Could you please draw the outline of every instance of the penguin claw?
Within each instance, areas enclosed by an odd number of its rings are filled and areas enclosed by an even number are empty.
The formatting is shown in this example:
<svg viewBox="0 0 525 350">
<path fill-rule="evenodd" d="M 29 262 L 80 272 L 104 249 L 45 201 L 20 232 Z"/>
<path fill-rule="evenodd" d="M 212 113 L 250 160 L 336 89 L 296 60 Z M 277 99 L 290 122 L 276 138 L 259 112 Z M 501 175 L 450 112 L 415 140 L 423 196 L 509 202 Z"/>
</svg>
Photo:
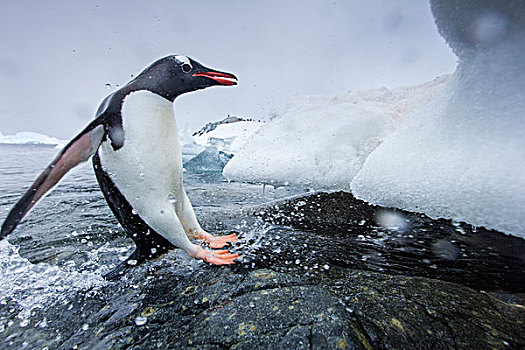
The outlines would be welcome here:
<svg viewBox="0 0 525 350">
<path fill-rule="evenodd" d="M 196 239 L 203 239 L 205 244 L 214 249 L 221 248 L 222 248 L 228 245 L 228 244 L 233 243 L 238 240 L 237 239 L 237 235 L 236 234 L 232 234 L 223 236 L 214 236 L 204 231 L 197 233 L 195 236 Z"/>
<path fill-rule="evenodd" d="M 208 250 L 198 246 L 196 246 L 196 252 L 190 256 L 203 260 L 213 265 L 228 265 L 236 263 L 234 260 L 238 258 L 239 254 L 235 253 L 231 253 L 227 250 L 214 251 Z"/>
</svg>

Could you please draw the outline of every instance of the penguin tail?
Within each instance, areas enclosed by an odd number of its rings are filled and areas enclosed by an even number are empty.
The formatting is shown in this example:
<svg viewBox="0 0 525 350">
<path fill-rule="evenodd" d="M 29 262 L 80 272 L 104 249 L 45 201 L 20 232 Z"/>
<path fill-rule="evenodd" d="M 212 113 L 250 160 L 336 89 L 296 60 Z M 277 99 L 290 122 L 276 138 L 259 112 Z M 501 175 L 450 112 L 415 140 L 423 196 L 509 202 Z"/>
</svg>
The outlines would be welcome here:
<svg viewBox="0 0 525 350">
<path fill-rule="evenodd" d="M 138 266 L 143 263 L 146 259 L 140 257 L 136 249 L 127 259 L 118 265 L 112 270 L 103 276 L 107 280 L 114 280 L 119 278 L 127 272 L 132 268 Z"/>
</svg>

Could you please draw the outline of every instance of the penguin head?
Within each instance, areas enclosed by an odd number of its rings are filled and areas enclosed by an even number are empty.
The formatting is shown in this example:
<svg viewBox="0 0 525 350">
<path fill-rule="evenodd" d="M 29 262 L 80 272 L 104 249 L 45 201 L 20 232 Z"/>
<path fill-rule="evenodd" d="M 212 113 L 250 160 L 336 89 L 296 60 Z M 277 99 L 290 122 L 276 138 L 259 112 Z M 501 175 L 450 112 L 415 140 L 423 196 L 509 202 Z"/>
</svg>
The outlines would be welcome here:
<svg viewBox="0 0 525 350">
<path fill-rule="evenodd" d="M 220 85 L 229 86 L 237 84 L 237 78 L 232 74 L 211 69 L 186 56 L 175 55 L 171 55 L 160 59 L 149 66 L 128 84 L 133 90 L 140 89 L 145 89 L 157 94 L 169 100 L 173 101 L 178 96 L 185 93 L 213 86 Z"/>
</svg>

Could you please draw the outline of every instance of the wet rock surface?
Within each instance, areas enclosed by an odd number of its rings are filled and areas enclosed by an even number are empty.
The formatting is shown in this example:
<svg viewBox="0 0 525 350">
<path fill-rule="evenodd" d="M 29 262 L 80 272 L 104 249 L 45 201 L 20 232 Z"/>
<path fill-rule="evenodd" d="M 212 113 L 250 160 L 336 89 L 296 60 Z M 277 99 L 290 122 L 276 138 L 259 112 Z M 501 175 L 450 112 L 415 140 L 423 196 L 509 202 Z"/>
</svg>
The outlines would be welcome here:
<svg viewBox="0 0 525 350">
<path fill-rule="evenodd" d="M 233 249 L 244 254 L 239 264 L 228 267 L 209 266 L 189 258 L 181 251 L 170 252 L 164 258 L 133 269 L 119 281 L 109 283 L 101 289 L 70 295 L 68 301 L 56 301 L 35 310 L 24 324 L 17 319 L 12 306 L 0 305 L 0 317 L 4 325 L 0 333 L 0 348 L 97 349 L 351 349 L 517 349 L 525 346 L 525 298 L 518 282 L 523 279 L 523 270 L 518 270 L 523 244 L 514 240 L 494 246 L 498 256 L 489 254 L 486 240 L 490 233 L 481 234 L 481 242 L 467 226 L 404 215 L 411 226 L 403 232 L 391 231 L 375 223 L 378 208 L 371 207 L 344 193 L 333 193 L 297 198 L 249 210 L 272 224 L 250 216 L 245 212 L 217 211 L 206 216 L 203 226 L 216 233 L 238 232 L 242 239 Z M 444 242 L 452 235 L 459 252 L 444 254 L 451 248 L 444 243 L 444 248 L 427 251 L 431 235 Z M 468 268 L 484 261 L 484 251 L 493 259 L 474 272 Z M 483 270 L 496 279 L 491 288 L 475 288 L 483 285 L 488 286 Z M 409 239 L 400 242 L 402 235 L 417 235 L 416 244 Z M 257 227 L 258 235 L 247 235 L 248 228 Z M 472 264 L 450 265 L 464 258 Z M 424 259 L 416 253 L 424 248 Z M 411 252 L 404 255 L 403 244 Z M 362 248 L 368 258 L 363 260 Z"/>
</svg>

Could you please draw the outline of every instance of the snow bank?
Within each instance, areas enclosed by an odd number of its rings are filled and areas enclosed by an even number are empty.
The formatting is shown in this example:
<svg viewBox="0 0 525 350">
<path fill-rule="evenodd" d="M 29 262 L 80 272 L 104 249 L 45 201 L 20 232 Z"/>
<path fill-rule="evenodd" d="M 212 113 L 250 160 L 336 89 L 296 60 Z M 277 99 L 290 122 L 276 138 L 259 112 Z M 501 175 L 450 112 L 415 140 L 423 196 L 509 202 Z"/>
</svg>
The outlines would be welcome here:
<svg viewBox="0 0 525 350">
<path fill-rule="evenodd" d="M 7 144 L 41 144 L 54 145 L 63 144 L 64 141 L 42 134 L 33 132 L 20 132 L 14 135 L 2 135 L 0 132 L 0 143 Z"/>
<path fill-rule="evenodd" d="M 278 184 L 288 183 L 305 185 L 319 189 L 349 189 L 351 180 L 361 168 L 368 154 L 378 146 L 385 136 L 389 134 L 416 109 L 425 105 L 443 89 L 450 77 L 440 77 L 431 82 L 417 86 L 396 88 L 391 90 L 384 88 L 342 94 L 334 97 L 318 96 L 298 96 L 278 111 L 272 120 L 260 128 L 237 153 L 224 169 L 224 176 L 231 180 Z"/>
<path fill-rule="evenodd" d="M 433 9 L 441 32 L 460 57 L 460 62 L 452 80 L 443 96 L 411 118 L 370 155 L 361 171 L 351 185 L 355 195 L 369 202 L 424 213 L 432 217 L 449 218 L 523 237 L 525 232 L 525 61 L 522 56 L 525 51 L 525 6 L 523 2 L 493 2 L 490 9 L 482 6 L 485 2 L 465 2 L 461 4 L 453 0 L 433 2 Z"/>
</svg>

